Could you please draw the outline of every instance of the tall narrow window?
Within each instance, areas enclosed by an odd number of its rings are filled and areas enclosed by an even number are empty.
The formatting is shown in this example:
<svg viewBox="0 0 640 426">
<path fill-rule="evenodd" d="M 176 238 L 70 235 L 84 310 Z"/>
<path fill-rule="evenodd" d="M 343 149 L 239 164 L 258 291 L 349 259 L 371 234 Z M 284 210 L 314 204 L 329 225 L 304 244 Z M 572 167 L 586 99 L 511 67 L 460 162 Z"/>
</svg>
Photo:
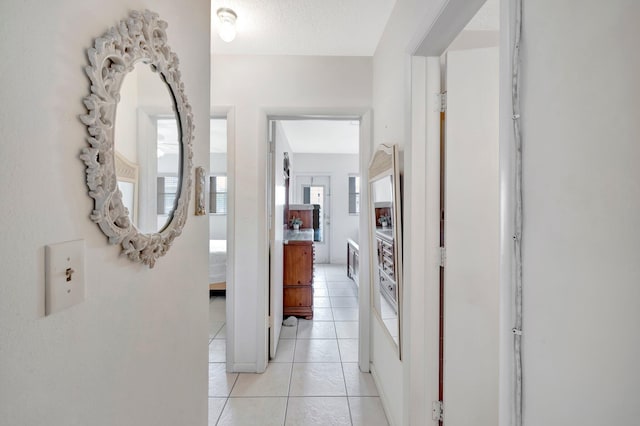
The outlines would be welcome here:
<svg viewBox="0 0 640 426">
<path fill-rule="evenodd" d="M 173 211 L 178 185 L 178 176 L 157 176 L 157 215 L 166 215 Z"/>
<path fill-rule="evenodd" d="M 209 212 L 213 214 L 227 214 L 227 176 L 216 175 L 214 176 L 210 176 L 210 205 Z"/>
<path fill-rule="evenodd" d="M 360 176 L 354 175 L 349 177 L 348 183 L 349 191 L 349 214 L 359 214 L 360 210 Z"/>
</svg>

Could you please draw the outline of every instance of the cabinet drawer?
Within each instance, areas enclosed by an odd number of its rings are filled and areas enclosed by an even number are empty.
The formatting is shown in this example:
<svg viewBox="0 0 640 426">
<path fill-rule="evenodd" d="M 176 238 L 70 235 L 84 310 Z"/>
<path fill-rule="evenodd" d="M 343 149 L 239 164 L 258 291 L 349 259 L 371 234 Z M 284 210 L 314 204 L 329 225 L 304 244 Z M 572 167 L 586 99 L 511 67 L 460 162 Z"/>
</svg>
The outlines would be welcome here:
<svg viewBox="0 0 640 426">
<path fill-rule="evenodd" d="M 291 307 L 311 307 L 313 302 L 313 290 L 311 286 L 307 285 L 300 286 L 284 285 L 284 306 Z"/>
</svg>

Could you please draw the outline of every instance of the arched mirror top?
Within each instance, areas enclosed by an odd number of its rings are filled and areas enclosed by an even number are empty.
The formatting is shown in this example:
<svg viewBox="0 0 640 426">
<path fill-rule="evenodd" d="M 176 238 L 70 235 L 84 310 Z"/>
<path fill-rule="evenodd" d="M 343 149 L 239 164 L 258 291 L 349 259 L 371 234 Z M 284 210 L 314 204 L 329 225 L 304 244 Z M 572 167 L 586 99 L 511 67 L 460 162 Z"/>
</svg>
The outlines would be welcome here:
<svg viewBox="0 0 640 426">
<path fill-rule="evenodd" d="M 87 53 L 90 65 L 84 69 L 91 83 L 89 95 L 83 99 L 88 113 L 80 117 L 88 130 L 87 141 L 89 145 L 82 150 L 81 158 L 86 165 L 87 181 L 90 196 L 94 199 L 94 206 L 91 216 L 112 244 L 120 244 L 125 255 L 133 261 L 143 263 L 153 267 L 157 259 L 166 253 L 175 238 L 181 233 L 187 217 L 191 187 L 193 116 L 184 89 L 176 55 L 167 44 L 166 24 L 156 13 L 147 10 L 131 12 L 129 17 L 121 21 L 96 40 Z M 139 64 L 150 70 L 169 91 L 168 106 L 156 114 L 156 128 L 168 123 L 160 123 L 161 119 L 173 120 L 178 141 L 176 175 L 172 180 L 175 192 L 160 225 L 145 228 L 149 233 L 141 232 L 135 224 L 149 200 L 138 199 L 143 184 L 138 185 L 138 179 L 142 180 L 145 174 L 151 183 L 157 176 L 159 165 L 151 172 L 142 166 L 139 171 L 140 177 L 120 176 L 123 160 L 127 155 L 119 154 L 117 160 L 115 141 L 116 125 L 129 119 L 135 121 L 138 117 L 115 117 L 121 98 L 121 88 L 124 80 Z M 154 145 L 152 151 L 153 161 L 158 161 L 160 149 Z M 136 167 L 141 162 L 139 149 L 137 161 L 130 161 Z M 154 208 L 160 209 L 160 202 L 157 198 Z M 130 196 L 134 200 L 126 202 Z M 161 221 L 158 214 L 157 225 Z"/>
</svg>

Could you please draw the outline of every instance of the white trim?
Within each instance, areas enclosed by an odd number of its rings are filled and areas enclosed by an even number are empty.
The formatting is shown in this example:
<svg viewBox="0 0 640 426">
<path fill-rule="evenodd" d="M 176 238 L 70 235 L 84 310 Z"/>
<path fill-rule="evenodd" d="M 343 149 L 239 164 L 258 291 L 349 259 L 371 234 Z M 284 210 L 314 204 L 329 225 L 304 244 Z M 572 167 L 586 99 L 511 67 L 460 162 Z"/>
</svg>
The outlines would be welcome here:
<svg viewBox="0 0 640 426">
<path fill-rule="evenodd" d="M 512 389 L 513 373 L 513 354 L 511 330 L 512 324 L 511 269 L 512 265 L 511 234 L 513 227 L 513 158 L 510 104 L 511 83 L 510 60 L 512 30 L 511 26 L 513 7 L 509 0 L 500 0 L 500 120 L 500 193 L 501 201 L 500 222 L 501 226 L 500 265 L 501 270 L 500 285 L 500 309 L 499 316 L 500 332 L 499 425 L 511 424 L 513 406 Z M 444 0 L 442 7 L 421 38 L 416 37 L 410 50 L 414 56 L 423 56 L 427 58 L 427 70 L 436 70 L 439 76 L 439 57 L 486 0 Z M 440 127 L 439 118 L 427 118 L 426 175 L 426 218 L 428 225 L 426 255 L 427 265 L 436 262 L 437 253 L 433 252 L 433 243 L 439 234 L 439 222 L 430 221 L 429 213 L 440 215 L 433 206 L 439 206 L 439 164 L 434 157 L 439 158 L 439 135 L 436 142 L 433 132 Z M 426 410 L 437 397 L 438 364 L 433 362 L 428 352 L 421 359 L 415 360 L 411 357 L 405 375 L 410 383 L 405 383 L 405 388 L 413 398 L 404 408 L 406 416 Z M 430 310 L 426 304 L 425 309 L 417 311 L 411 310 L 410 324 L 416 328 L 424 326 L 427 338 L 425 348 L 431 348 L 437 340 L 432 339 L 433 315 L 426 317 Z M 438 282 L 433 283 L 433 273 L 425 276 L 427 283 L 425 296 L 427 300 L 439 295 Z M 429 88 L 425 105 L 413 103 L 413 120 L 420 116 L 419 108 L 426 107 L 429 116 L 431 101 L 428 94 L 434 91 Z M 419 384 L 420 378 L 413 370 L 421 370 L 421 366 L 415 366 L 414 362 L 423 362 L 427 365 L 423 374 L 427 381 L 422 388 Z M 431 73 L 427 71 L 427 85 L 436 84 Z M 426 424 L 431 421 L 429 415 L 425 422 L 415 424 Z M 413 220 L 411 225 L 415 227 L 419 220 Z M 409 273 L 416 273 L 413 264 Z M 421 396 L 414 392 L 424 392 Z M 412 144 L 417 140 L 412 137 Z M 415 132 L 414 137 L 421 135 Z"/>
<path fill-rule="evenodd" d="M 258 164 L 262 169 L 258 171 L 258 175 L 264 177 L 265 188 L 258 196 L 258 205 L 263 204 L 265 215 L 258 223 L 258 237 L 257 246 L 261 254 L 258 258 L 257 270 L 261 270 L 264 278 L 263 285 L 263 291 L 257 293 L 257 305 L 258 309 L 256 323 L 257 359 L 255 371 L 262 372 L 266 369 L 268 358 L 268 321 L 267 317 L 269 301 L 269 227 L 267 187 L 268 179 L 267 173 L 268 124 L 269 120 L 316 119 L 345 120 L 357 120 L 361 121 L 360 130 L 360 171 L 361 181 L 367 170 L 368 166 L 372 134 L 371 110 L 367 107 L 357 108 L 265 108 L 259 109 L 258 126 L 258 140 L 266 142 L 258 144 Z M 366 284 L 358 286 L 359 291 L 359 364 L 361 371 L 369 371 L 370 357 L 370 337 L 369 333 L 370 321 L 368 260 L 362 262 L 362 255 L 360 261 L 359 281 Z M 368 236 L 368 215 L 360 215 L 359 242 L 361 252 L 369 246 L 364 236 Z M 361 206 L 363 201 L 361 187 Z M 366 275 L 362 274 L 366 268 Z"/>
<path fill-rule="evenodd" d="M 230 371 L 234 372 L 235 373 L 255 373 L 257 370 L 257 365 L 254 363 L 234 363 Z"/>
<path fill-rule="evenodd" d="M 439 158 L 434 159 L 426 155 L 431 145 L 428 136 L 436 133 L 439 140 L 439 119 L 431 126 L 426 126 L 426 121 L 435 114 L 429 106 L 427 59 L 420 57 L 412 57 L 412 124 L 411 143 L 407 144 L 405 162 L 405 222 L 411 231 L 405 233 L 405 290 L 404 307 L 410 320 L 403 323 L 403 336 L 410 337 L 404 340 L 405 359 L 408 366 L 405 370 L 406 379 L 404 394 L 409 396 L 404 401 L 405 416 L 411 423 L 427 425 L 430 420 L 430 404 L 424 403 L 437 398 L 437 367 L 434 375 L 429 366 L 437 365 L 438 361 L 437 345 L 427 338 L 438 333 L 438 270 L 431 249 L 434 242 L 438 246 L 439 236 L 426 232 L 433 223 L 439 224 L 439 207 L 436 203 L 435 218 L 428 185 L 433 182 L 433 177 L 439 180 Z M 439 111 L 435 115 L 439 118 Z"/>
<path fill-rule="evenodd" d="M 235 299 L 235 269 L 236 265 L 235 240 L 235 157 L 235 107 L 213 106 L 211 115 L 213 118 L 226 117 L 227 123 L 227 274 L 226 297 L 226 368 L 227 372 L 244 372 L 248 370 L 237 370 L 237 368 L 245 368 L 246 365 L 253 365 L 252 369 L 247 371 L 255 372 L 255 365 L 251 364 L 234 363 L 235 357 Z M 207 163 L 206 170 L 210 173 L 210 165 Z"/>
<path fill-rule="evenodd" d="M 370 345 L 371 327 L 371 295 L 369 247 L 370 247 L 369 234 L 370 218 L 368 214 L 359 214 L 359 242 L 358 300 L 359 308 L 359 351 L 358 355 L 359 367 L 362 372 L 369 372 L 371 364 L 371 349 Z M 361 116 L 359 149 L 360 195 L 360 206 L 368 206 L 369 195 L 368 174 L 369 161 L 371 156 L 372 136 L 373 126 L 372 113 L 369 109 Z M 383 401 L 383 408 L 387 405 Z"/>
<path fill-rule="evenodd" d="M 374 383 L 379 394 L 379 399 L 380 397 L 382 407 L 390 426 L 395 426 L 395 423 L 393 422 L 393 418 L 388 411 L 387 407 L 389 407 L 390 403 L 388 398 L 384 391 L 382 386 L 379 385 L 379 380 L 377 372 L 373 363 L 370 363 L 370 370 Z"/>
</svg>

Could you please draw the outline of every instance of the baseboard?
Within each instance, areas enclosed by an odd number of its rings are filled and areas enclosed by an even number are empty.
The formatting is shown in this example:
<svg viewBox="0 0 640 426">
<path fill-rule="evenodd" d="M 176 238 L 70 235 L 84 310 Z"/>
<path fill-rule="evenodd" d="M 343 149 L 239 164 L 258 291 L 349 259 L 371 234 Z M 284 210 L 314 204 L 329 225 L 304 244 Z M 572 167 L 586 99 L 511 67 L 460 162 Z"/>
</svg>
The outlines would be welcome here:
<svg viewBox="0 0 640 426">
<path fill-rule="evenodd" d="M 388 398 L 385 393 L 382 387 L 380 386 L 378 376 L 374 364 L 370 362 L 370 371 L 378 392 L 382 405 L 385 414 L 389 423 L 389 426 L 396 426 L 392 417 L 388 409 L 389 403 Z"/>
<path fill-rule="evenodd" d="M 236 363 L 232 365 L 232 372 L 237 373 L 256 373 L 257 371 L 257 364 L 255 363 Z"/>
</svg>

